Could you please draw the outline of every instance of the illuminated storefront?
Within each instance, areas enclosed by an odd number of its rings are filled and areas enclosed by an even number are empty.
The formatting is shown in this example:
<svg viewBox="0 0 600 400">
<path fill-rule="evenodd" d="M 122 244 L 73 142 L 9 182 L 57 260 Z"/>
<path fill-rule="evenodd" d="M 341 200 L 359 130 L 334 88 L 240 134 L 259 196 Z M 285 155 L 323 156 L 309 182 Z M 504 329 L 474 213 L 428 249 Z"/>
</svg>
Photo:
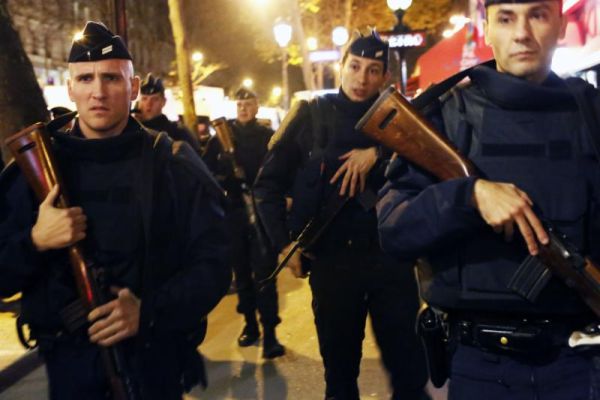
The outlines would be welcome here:
<svg viewBox="0 0 600 400">
<path fill-rule="evenodd" d="M 464 69 L 493 58 L 492 50 L 485 43 L 483 32 L 483 22 L 485 18 L 485 10 L 483 6 L 483 0 L 471 0 L 469 15 L 469 21 L 464 27 L 438 43 L 419 58 L 413 79 L 418 79 L 418 88 L 422 90 Z M 565 0 L 563 4 L 563 11 L 568 20 L 566 35 L 555 55 L 552 68 L 561 76 L 578 75 L 598 87 L 600 68 L 600 0 Z"/>
</svg>

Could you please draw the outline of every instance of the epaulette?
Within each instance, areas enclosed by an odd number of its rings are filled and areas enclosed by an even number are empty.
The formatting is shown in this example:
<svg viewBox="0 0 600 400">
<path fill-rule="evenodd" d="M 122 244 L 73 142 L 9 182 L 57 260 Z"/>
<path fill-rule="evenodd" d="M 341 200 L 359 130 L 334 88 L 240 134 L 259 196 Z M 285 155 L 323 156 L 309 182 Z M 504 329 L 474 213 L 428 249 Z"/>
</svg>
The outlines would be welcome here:
<svg viewBox="0 0 600 400">
<path fill-rule="evenodd" d="M 206 187 L 208 191 L 220 200 L 225 200 L 225 192 L 217 182 L 205 164 L 195 151 L 187 142 L 181 141 L 175 141 L 170 138 L 163 132 L 157 134 L 150 132 L 154 139 L 153 148 L 161 155 L 172 158 L 180 162 L 189 171 Z"/>
<path fill-rule="evenodd" d="M 304 100 L 300 100 L 294 104 L 288 112 L 278 128 L 272 136 L 268 144 L 268 150 L 271 150 L 277 143 L 281 141 L 286 133 L 295 131 L 297 124 L 302 122 L 303 118 L 298 117 L 309 112 L 309 106 L 308 102 Z"/>
</svg>

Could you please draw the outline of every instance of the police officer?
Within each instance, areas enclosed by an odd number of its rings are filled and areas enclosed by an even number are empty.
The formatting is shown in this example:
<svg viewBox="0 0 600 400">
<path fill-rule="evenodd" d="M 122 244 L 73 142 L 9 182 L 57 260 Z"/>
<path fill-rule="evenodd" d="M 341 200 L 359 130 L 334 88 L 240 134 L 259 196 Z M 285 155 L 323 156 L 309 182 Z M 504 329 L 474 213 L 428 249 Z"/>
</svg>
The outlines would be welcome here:
<svg viewBox="0 0 600 400">
<path fill-rule="evenodd" d="M 426 256 L 433 271 L 433 279 L 424 296 L 428 303 L 447 314 L 451 349 L 449 398 L 454 399 L 588 399 L 598 388 L 593 379 L 598 363 L 593 361 L 598 352 L 592 347 L 569 348 L 567 341 L 570 334 L 593 321 L 594 317 L 575 292 L 557 278 L 552 278 L 535 302 L 527 301 L 508 288 L 515 271 L 528 255 L 535 256 L 549 241 L 547 226 L 541 225 L 543 219 L 564 234 L 583 253 L 600 262 L 600 215 L 600 164 L 592 145 L 599 135 L 593 119 L 582 118 L 582 107 L 590 106 L 597 116 L 600 103 L 597 92 L 581 80 L 562 80 L 550 70 L 553 51 L 565 32 L 566 21 L 560 0 L 534 1 L 486 0 L 485 36 L 494 51 L 495 61 L 492 66 L 480 66 L 471 71 L 469 83 L 444 96 L 431 112 L 431 119 L 479 168 L 481 176 L 437 182 L 421 170 L 401 160 L 391 166 L 383 197 L 379 204 L 380 233 L 384 249 L 402 258 Z"/>
<path fill-rule="evenodd" d="M 244 172 L 246 182 L 239 182 L 233 172 L 230 156 L 223 152 L 222 148 L 216 137 L 211 138 L 208 144 L 204 159 L 227 192 L 230 203 L 227 219 L 232 242 L 231 262 L 233 268 L 238 299 L 237 311 L 244 315 L 245 325 L 238 339 L 238 344 L 243 348 L 255 343 L 260 336 L 256 315 L 257 309 L 260 316 L 260 321 L 263 328 L 263 357 L 274 358 L 284 354 L 284 347 L 277 341 L 275 328 L 281 321 L 278 315 L 278 302 L 276 286 L 274 281 L 259 291 L 258 282 L 266 278 L 275 267 L 275 255 L 267 243 L 260 243 L 254 231 L 249 225 L 242 197 L 242 184 L 250 188 L 255 179 L 262 161 L 267 151 L 267 145 L 273 133 L 272 130 L 259 124 L 256 118 L 259 107 L 258 98 L 254 92 L 241 87 L 235 94 L 237 110 L 237 119 L 228 121 L 232 131 L 235 151 L 234 160 Z"/>
<path fill-rule="evenodd" d="M 317 243 L 303 254 L 311 259 L 310 284 L 313 296 L 313 308 L 321 355 L 325 365 L 326 399 L 359 399 L 357 382 L 366 318 L 369 313 L 384 364 L 390 375 L 394 399 L 420 399 L 426 376 L 421 348 L 414 332 L 415 317 L 418 306 L 416 283 L 408 267 L 400 268 L 380 250 L 377 234 L 377 220 L 374 207 L 375 192 L 383 185 L 383 171 L 386 165 L 383 149 L 354 129 L 355 124 L 374 102 L 387 76 L 388 45 L 374 32 L 370 36 L 356 38 L 345 52 L 342 62 L 341 87 L 338 93 L 320 97 L 310 103 L 303 103 L 290 111 L 276 135 L 254 187 L 255 199 L 261 220 L 282 258 L 294 244 L 290 239 L 298 234 L 307 222 L 339 194 L 351 197 Z M 288 264 L 295 276 L 305 276 L 300 255 L 296 253 Z M 289 220 L 285 217 L 285 197 L 289 191 L 293 197 Z"/>
<path fill-rule="evenodd" d="M 150 72 L 141 84 L 140 92 L 141 94 L 136 107 L 138 111 L 137 116 L 144 126 L 157 131 L 164 131 L 174 140 L 184 141 L 191 145 L 200 154 L 200 146 L 197 139 L 186 129 L 178 126 L 175 122 L 170 121 L 162 112 L 166 103 L 165 90 L 161 78 L 155 78 Z"/>
<path fill-rule="evenodd" d="M 107 372 L 99 348 L 119 344 L 122 356 L 118 371 L 125 370 L 137 389 L 139 399 L 182 399 L 182 393 L 200 380 L 200 362 L 196 350 L 205 316 L 224 295 L 231 278 L 225 264 L 226 238 L 222 228 L 224 216 L 220 189 L 194 151 L 184 143 L 173 156 L 170 139 L 150 132 L 129 116 L 131 103 L 138 95 L 139 79 L 133 72 L 132 57 L 122 40 L 100 23 L 90 22 L 84 27 L 82 39 L 73 42 L 69 57 L 68 95 L 76 105 L 79 116 L 71 133 L 52 132 L 52 145 L 65 187 L 55 186 L 41 204 L 36 201 L 20 170 L 13 163 L 0 177 L 0 297 L 22 292 L 22 318 L 30 327 L 44 359 L 49 382 L 49 398 L 58 400 L 111 398 Z M 76 242 L 88 258 L 91 275 L 102 276 L 108 302 L 88 311 L 80 303 L 66 248 Z M 59 192 L 67 189 L 74 207 L 60 209 L 55 206 Z"/>
<path fill-rule="evenodd" d="M 203 154 L 205 152 L 207 144 L 211 136 L 210 133 L 210 117 L 203 115 L 198 115 L 196 122 L 195 131 L 194 133 L 198 141 Z"/>
</svg>

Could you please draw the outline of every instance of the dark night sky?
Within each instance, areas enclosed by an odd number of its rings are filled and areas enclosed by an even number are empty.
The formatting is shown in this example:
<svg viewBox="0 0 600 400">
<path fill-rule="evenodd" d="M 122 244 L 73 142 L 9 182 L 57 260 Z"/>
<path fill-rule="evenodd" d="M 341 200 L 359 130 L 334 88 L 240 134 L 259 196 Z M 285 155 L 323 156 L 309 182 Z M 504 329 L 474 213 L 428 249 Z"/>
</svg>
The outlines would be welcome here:
<svg viewBox="0 0 600 400">
<path fill-rule="evenodd" d="M 228 68 L 215 73 L 202 84 L 224 87 L 227 93 L 234 91 L 239 87 L 244 77 L 251 77 L 255 83 L 255 89 L 261 98 L 266 99 L 270 93 L 272 86 L 281 85 L 281 60 L 275 60 L 270 64 L 260 60 L 255 51 L 254 45 L 257 35 L 262 35 L 266 38 L 272 37 L 272 22 L 281 4 L 281 0 L 266 0 L 267 5 L 261 9 L 254 9 L 256 0 L 184 0 L 184 7 L 187 17 L 187 29 L 190 35 L 189 46 L 191 51 L 198 50 L 204 53 L 206 62 L 219 62 L 227 64 Z M 303 89 L 300 68 L 290 66 L 290 80 L 291 92 Z"/>
</svg>

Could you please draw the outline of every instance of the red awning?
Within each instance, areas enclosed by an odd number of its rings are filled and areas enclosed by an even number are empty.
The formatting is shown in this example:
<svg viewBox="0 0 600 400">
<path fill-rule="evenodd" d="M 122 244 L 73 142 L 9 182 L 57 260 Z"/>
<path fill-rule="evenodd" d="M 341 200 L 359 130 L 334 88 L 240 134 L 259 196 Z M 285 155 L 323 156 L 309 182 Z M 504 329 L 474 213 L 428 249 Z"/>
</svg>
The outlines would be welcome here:
<svg viewBox="0 0 600 400">
<path fill-rule="evenodd" d="M 493 57 L 492 51 L 490 47 L 485 45 L 482 40 L 477 40 L 477 32 L 475 28 L 467 25 L 451 37 L 443 40 L 439 42 L 420 57 L 417 62 L 417 66 L 419 77 L 419 87 L 424 90 L 432 84 L 437 83 L 466 68 L 488 60 Z"/>
</svg>

